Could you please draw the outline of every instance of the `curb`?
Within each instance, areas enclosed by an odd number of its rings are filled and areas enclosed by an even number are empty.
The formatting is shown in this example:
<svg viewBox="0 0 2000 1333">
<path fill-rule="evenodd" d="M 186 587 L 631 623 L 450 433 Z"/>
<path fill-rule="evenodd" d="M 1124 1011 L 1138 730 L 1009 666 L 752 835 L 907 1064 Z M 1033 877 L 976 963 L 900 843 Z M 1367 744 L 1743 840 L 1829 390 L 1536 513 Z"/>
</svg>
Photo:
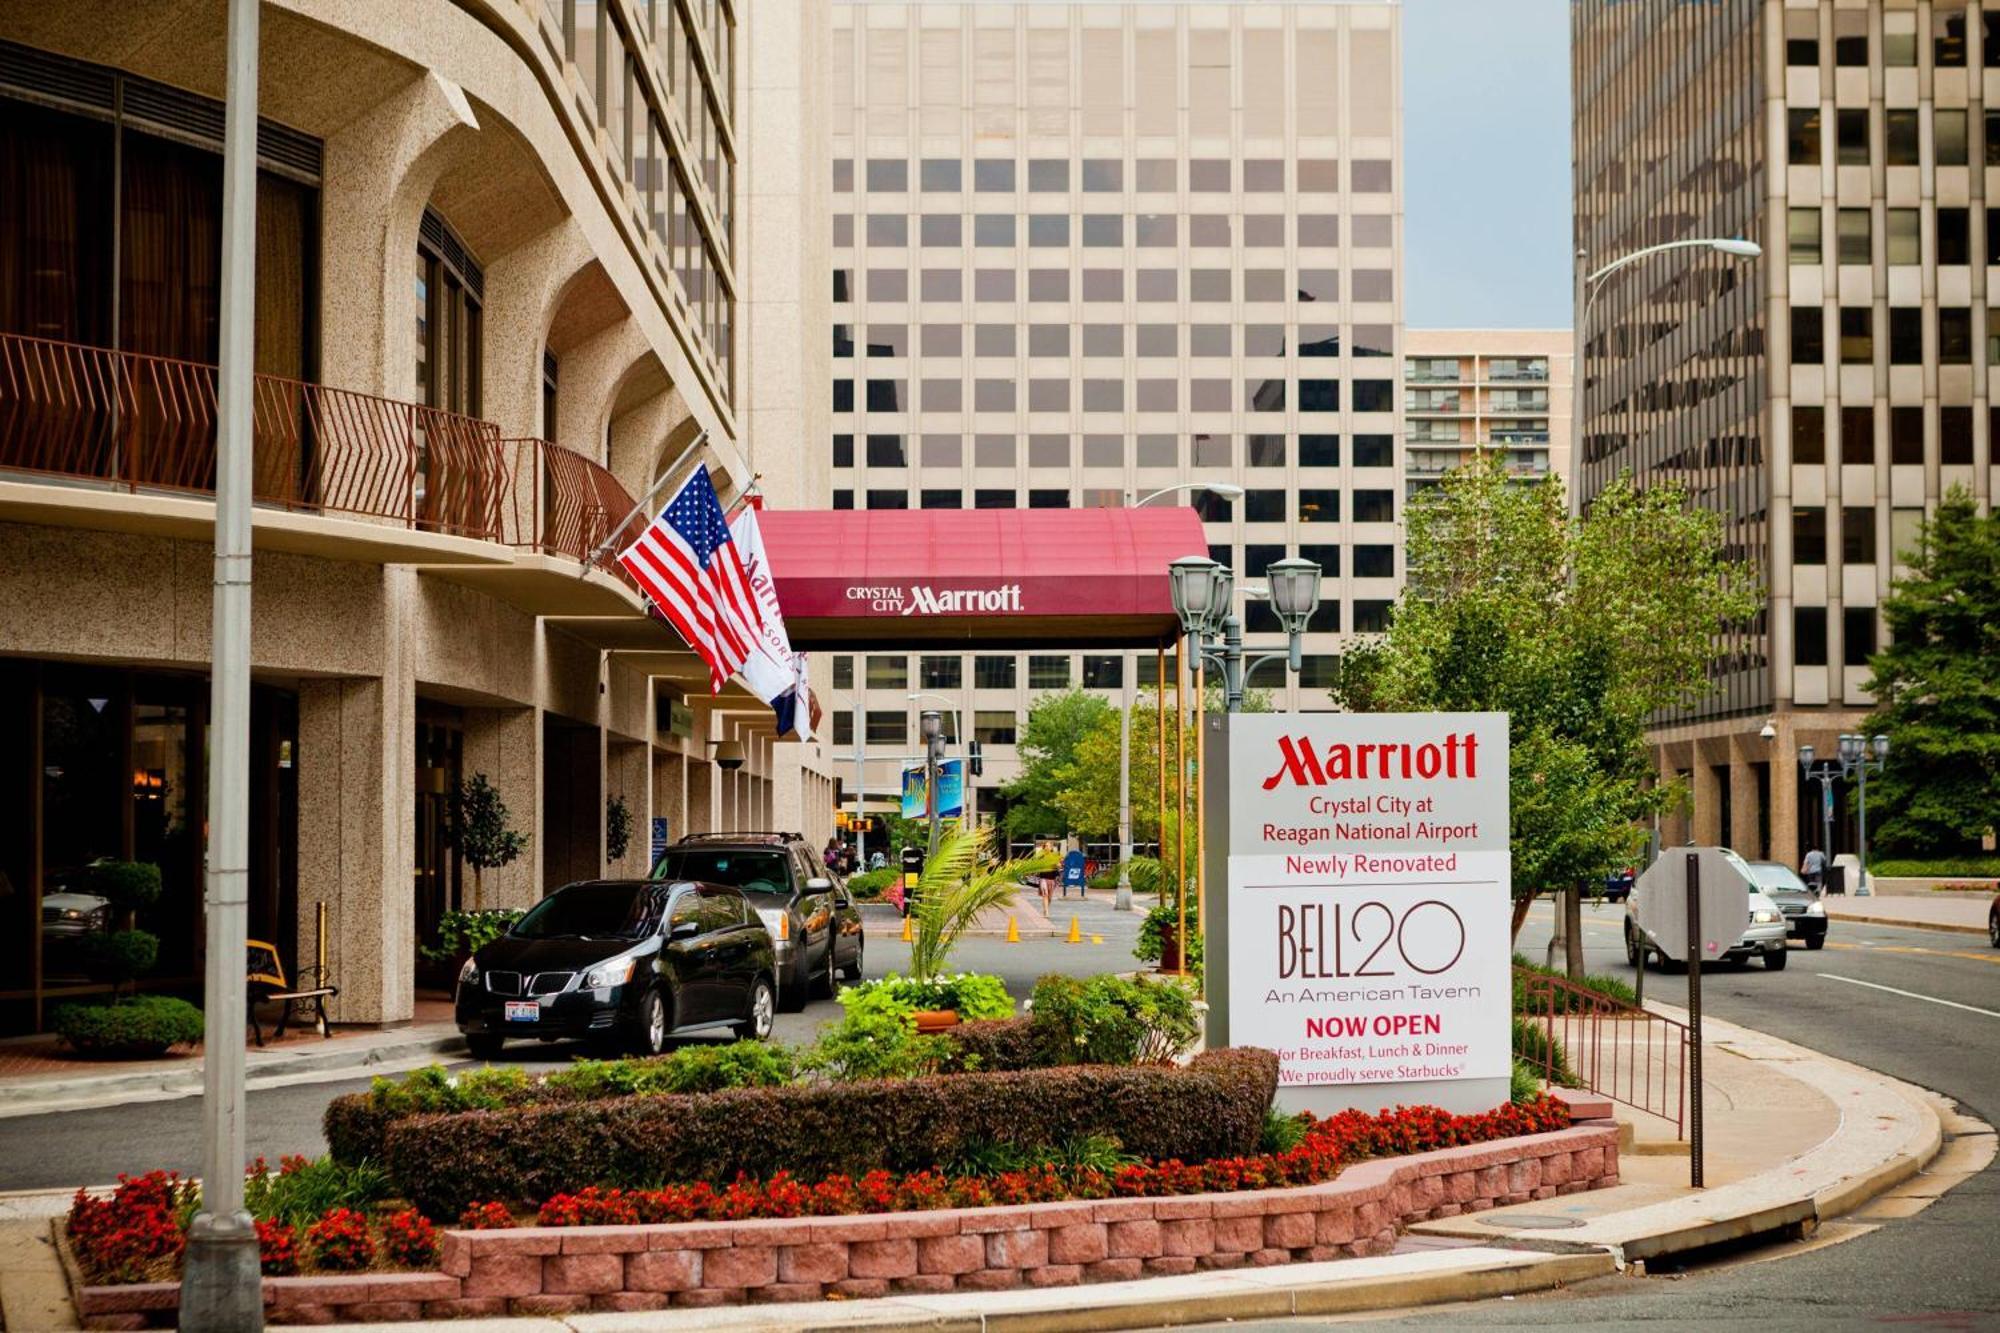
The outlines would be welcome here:
<svg viewBox="0 0 2000 1333">
<path fill-rule="evenodd" d="M 202 1062 L 197 1058 L 175 1068 L 132 1073 L 49 1079 L 0 1085 L 0 1119 L 200 1095 L 203 1085 Z M 360 1073 L 382 1065 L 427 1056 L 463 1053 L 463 1038 L 455 1032 L 449 1036 L 429 1036 L 357 1049 L 308 1050 L 249 1065 L 245 1085 L 252 1090 L 277 1085 L 280 1081 L 304 1075 Z"/>
<path fill-rule="evenodd" d="M 1984 936 L 1989 932 L 1986 926 L 1948 923 L 1918 922 L 1896 918 L 1840 914 L 1829 914 L 1828 920 L 1832 921 L 1937 931 Z"/>
</svg>

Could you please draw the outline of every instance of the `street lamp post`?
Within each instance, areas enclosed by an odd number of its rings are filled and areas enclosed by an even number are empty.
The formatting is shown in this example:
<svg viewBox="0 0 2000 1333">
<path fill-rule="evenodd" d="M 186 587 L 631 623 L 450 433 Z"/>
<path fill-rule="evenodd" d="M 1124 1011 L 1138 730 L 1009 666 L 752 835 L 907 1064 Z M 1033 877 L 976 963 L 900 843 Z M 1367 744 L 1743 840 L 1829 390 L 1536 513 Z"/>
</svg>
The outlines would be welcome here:
<svg viewBox="0 0 2000 1333">
<path fill-rule="evenodd" d="M 1585 368 L 1589 316 L 1604 279 L 1625 267 L 1663 252 L 1700 247 L 1740 259 L 1755 259 L 1763 253 L 1758 243 L 1740 238 L 1690 238 L 1662 243 L 1630 252 L 1590 272 L 1585 271 L 1586 252 L 1577 250 L 1574 295 L 1570 474 L 1567 480 L 1569 488 L 1569 512 L 1572 518 L 1581 512 L 1581 488 L 1585 438 L 1582 403 L 1586 378 Z"/>
<path fill-rule="evenodd" d="M 925 742 L 926 803 L 928 820 L 928 849 L 927 862 L 936 857 L 939 839 L 939 815 L 937 793 L 939 762 L 943 745 L 941 730 L 941 715 L 937 710 L 927 709 L 920 714 L 920 732 Z"/>
<path fill-rule="evenodd" d="M 966 739 L 963 724 L 963 710 L 956 698 L 931 691 L 912 691 L 906 696 L 912 703 L 925 698 L 937 700 L 949 705 L 954 716 L 954 728 L 949 740 L 963 746 Z M 962 774 L 961 809 L 960 818 L 963 827 L 970 829 L 974 822 L 974 807 L 972 778 L 969 762 Z"/>
<path fill-rule="evenodd" d="M 1877 773 L 1884 771 L 1890 743 L 1886 735 L 1878 734 L 1871 738 L 1855 733 L 1843 733 L 1838 737 L 1836 755 L 1815 761 L 1815 748 L 1802 744 L 1797 755 L 1805 778 L 1818 780 L 1822 787 L 1822 814 L 1826 855 L 1831 859 L 1831 783 L 1836 778 L 1854 778 L 1857 783 L 1858 850 L 1859 880 L 1856 894 L 1872 891 L 1868 876 L 1866 781 L 1871 770 Z"/>
<path fill-rule="evenodd" d="M 1132 819 L 1130 793 L 1130 716 L 1135 703 L 1136 660 L 1126 660 L 1121 667 L 1122 704 L 1120 737 L 1119 812 L 1120 873 L 1114 899 L 1114 910 L 1132 911 L 1130 864 L 1132 858 Z M 1196 480 L 1164 487 L 1135 500 L 1130 489 L 1126 491 L 1127 508 L 1143 507 L 1163 495 L 1188 491 L 1204 491 L 1232 500 L 1245 494 L 1243 486 L 1224 481 Z M 1164 714 L 1164 695 L 1156 703 Z M 1159 760 L 1164 765 L 1164 751 Z"/>
</svg>

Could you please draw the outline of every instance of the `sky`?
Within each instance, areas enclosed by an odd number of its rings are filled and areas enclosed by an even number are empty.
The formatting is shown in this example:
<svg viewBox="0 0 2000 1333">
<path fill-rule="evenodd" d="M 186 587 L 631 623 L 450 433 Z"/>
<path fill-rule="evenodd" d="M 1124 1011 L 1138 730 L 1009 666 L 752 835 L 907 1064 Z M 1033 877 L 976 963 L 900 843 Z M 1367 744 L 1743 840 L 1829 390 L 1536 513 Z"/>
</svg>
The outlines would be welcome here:
<svg viewBox="0 0 2000 1333">
<path fill-rule="evenodd" d="M 1567 328 L 1572 323 L 1568 15 L 1567 0 L 1405 0 L 1402 17 L 1405 192 L 1405 324 L 1415 328 Z"/>
</svg>

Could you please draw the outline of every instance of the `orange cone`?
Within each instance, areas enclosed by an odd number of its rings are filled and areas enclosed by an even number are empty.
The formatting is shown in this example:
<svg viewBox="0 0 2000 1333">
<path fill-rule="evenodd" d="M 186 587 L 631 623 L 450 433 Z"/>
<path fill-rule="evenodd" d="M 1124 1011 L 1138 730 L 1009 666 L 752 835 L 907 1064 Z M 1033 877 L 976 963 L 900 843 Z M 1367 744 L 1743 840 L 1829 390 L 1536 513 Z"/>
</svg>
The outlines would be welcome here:
<svg viewBox="0 0 2000 1333">
<path fill-rule="evenodd" d="M 901 938 L 902 942 L 908 943 L 913 942 L 913 922 L 911 917 L 905 916 L 903 920 Z"/>
<path fill-rule="evenodd" d="M 1010 914 L 1006 937 L 1006 943 L 1020 943 L 1020 937 L 1016 918 Z"/>
<path fill-rule="evenodd" d="M 1073 915 L 1071 924 L 1066 942 L 1073 944 L 1082 943 L 1079 918 Z"/>
</svg>

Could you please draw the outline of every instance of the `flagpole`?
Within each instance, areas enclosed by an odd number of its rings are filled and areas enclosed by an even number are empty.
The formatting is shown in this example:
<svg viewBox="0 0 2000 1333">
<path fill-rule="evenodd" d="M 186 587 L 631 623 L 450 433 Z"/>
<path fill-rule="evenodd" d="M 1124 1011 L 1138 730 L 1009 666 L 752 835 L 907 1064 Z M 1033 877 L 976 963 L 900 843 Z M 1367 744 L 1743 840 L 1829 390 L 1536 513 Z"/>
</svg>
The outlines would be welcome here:
<svg viewBox="0 0 2000 1333">
<path fill-rule="evenodd" d="M 704 445 L 708 438 L 708 432 L 704 428 L 679 456 L 665 469 L 647 492 L 580 565 L 579 578 L 588 572 L 617 541 L 633 519 L 649 509 L 652 502 L 674 476 L 680 467 Z"/>
</svg>

